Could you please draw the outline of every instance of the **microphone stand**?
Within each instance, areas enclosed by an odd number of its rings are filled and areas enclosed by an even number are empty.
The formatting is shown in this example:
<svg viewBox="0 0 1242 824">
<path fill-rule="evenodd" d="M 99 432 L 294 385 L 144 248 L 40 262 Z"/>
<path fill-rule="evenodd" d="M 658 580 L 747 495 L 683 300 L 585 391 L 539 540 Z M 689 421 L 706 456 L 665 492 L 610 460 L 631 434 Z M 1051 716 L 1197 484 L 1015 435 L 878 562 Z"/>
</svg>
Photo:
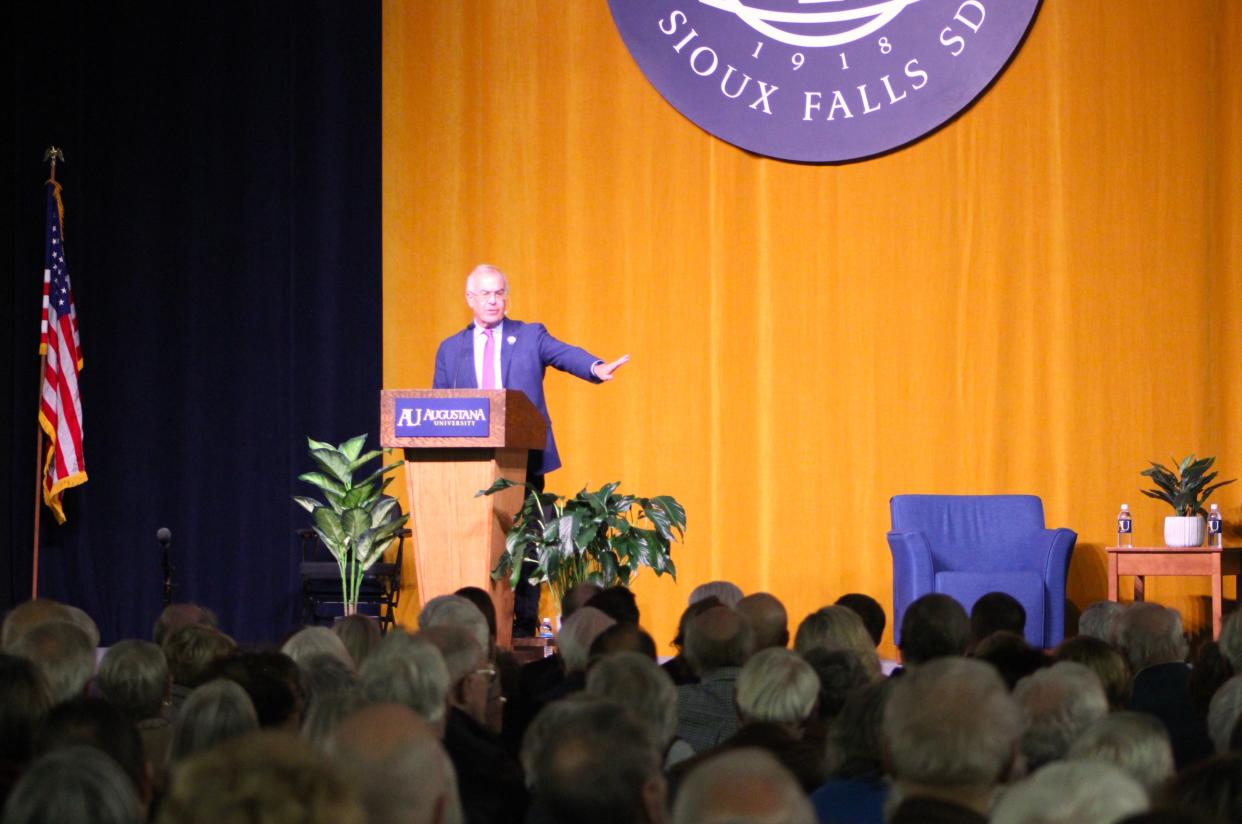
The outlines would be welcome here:
<svg viewBox="0 0 1242 824">
<path fill-rule="evenodd" d="M 161 527 L 157 532 L 156 536 L 161 548 L 161 566 L 164 578 L 163 587 L 163 601 L 165 606 L 171 605 L 174 585 L 172 580 L 174 570 L 170 556 L 171 532 L 168 528 Z"/>
</svg>

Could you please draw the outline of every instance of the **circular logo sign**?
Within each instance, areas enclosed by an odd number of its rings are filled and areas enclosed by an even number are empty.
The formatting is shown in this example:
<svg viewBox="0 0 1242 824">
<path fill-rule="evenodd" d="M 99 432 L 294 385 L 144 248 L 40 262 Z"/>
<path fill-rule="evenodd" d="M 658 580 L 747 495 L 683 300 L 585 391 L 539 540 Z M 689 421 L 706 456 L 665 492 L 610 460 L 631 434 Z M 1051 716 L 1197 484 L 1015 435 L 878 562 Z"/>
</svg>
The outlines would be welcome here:
<svg viewBox="0 0 1242 824">
<path fill-rule="evenodd" d="M 1039 0 L 609 0 L 612 14 L 626 46 L 650 82 L 681 113 L 713 135 L 754 153 L 795 161 L 842 162 L 875 155 L 914 141 L 946 123 L 979 96 L 1002 70 L 1021 43 L 1038 10 Z"/>
</svg>

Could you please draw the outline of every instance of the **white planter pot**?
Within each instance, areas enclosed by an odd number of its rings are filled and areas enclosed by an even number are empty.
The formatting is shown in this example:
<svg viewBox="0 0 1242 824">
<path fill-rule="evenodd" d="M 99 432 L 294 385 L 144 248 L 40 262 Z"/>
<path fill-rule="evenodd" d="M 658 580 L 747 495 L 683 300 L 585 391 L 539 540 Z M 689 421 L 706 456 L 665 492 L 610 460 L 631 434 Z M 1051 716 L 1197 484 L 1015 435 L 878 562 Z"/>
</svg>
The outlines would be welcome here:
<svg viewBox="0 0 1242 824">
<path fill-rule="evenodd" d="M 1205 524 L 1202 516 L 1184 517 L 1169 516 L 1164 519 L 1164 536 L 1166 547 L 1197 547 L 1201 545 L 1204 538 Z"/>
</svg>

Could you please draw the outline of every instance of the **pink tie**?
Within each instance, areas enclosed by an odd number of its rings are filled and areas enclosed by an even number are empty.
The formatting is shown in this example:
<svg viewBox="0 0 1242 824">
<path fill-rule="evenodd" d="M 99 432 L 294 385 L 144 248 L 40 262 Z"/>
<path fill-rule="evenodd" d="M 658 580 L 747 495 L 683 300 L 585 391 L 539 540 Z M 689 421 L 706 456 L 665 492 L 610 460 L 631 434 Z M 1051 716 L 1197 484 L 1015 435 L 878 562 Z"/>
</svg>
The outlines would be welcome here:
<svg viewBox="0 0 1242 824">
<path fill-rule="evenodd" d="M 484 332 L 486 339 L 483 356 L 482 373 L 482 389 L 495 389 L 494 360 L 495 353 L 493 333 L 493 329 L 485 329 Z"/>
</svg>

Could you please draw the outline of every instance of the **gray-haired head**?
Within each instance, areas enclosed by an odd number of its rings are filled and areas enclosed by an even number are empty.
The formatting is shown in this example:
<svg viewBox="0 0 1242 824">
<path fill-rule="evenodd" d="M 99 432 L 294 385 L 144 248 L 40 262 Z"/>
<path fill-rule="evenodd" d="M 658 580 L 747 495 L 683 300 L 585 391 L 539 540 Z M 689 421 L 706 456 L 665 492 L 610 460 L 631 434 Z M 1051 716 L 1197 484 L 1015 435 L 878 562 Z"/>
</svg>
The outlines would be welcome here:
<svg viewBox="0 0 1242 824">
<path fill-rule="evenodd" d="M 1217 689 L 1211 700 L 1208 715 L 1208 728 L 1216 753 L 1229 753 L 1231 736 L 1242 715 L 1242 673 L 1232 677 Z"/>
<path fill-rule="evenodd" d="M 751 748 L 740 748 L 726 751 L 707 760 L 693 769 L 684 779 L 673 808 L 672 824 L 816 824 L 815 811 L 794 776 L 767 751 Z"/>
<path fill-rule="evenodd" d="M 79 745 L 55 749 L 38 759 L 28 767 L 10 793 L 4 808 L 3 824 L 43 824 L 50 821 L 59 824 L 140 824 L 143 820 L 140 804 L 132 782 L 114 760 L 97 748 Z"/>
<path fill-rule="evenodd" d="M 569 673 L 584 671 L 588 665 L 591 644 L 605 630 L 615 624 L 615 620 L 596 608 L 584 606 L 563 621 L 556 638 L 559 652 Z"/>
<path fill-rule="evenodd" d="M 813 649 L 821 649 L 830 651 L 847 650 L 856 653 L 871 677 L 878 678 L 882 673 L 881 663 L 871 638 L 860 616 L 849 607 L 838 605 L 828 605 L 809 615 L 801 622 L 795 634 L 794 649 L 803 655 Z"/>
<path fill-rule="evenodd" d="M 306 661 L 312 657 L 326 655 L 334 657 L 351 670 L 354 669 L 354 662 L 340 637 L 327 627 L 311 626 L 300 630 L 288 639 L 280 649 L 303 669 Z"/>
<path fill-rule="evenodd" d="M 1176 610 L 1149 602 L 1135 602 L 1124 608 L 1115 623 L 1116 642 L 1126 656 L 1133 673 L 1137 675 L 1144 668 L 1158 664 L 1185 661 L 1188 653 L 1188 643 L 1185 636 L 1181 616 Z"/>
<path fill-rule="evenodd" d="M 485 656 L 490 659 L 493 653 L 491 637 L 486 618 L 476 605 L 467 599 L 457 595 L 443 595 L 430 599 L 419 614 L 419 628 L 424 630 L 437 626 L 458 626 L 469 630 L 474 636 Z"/>
<path fill-rule="evenodd" d="M 72 617 L 66 606 L 53 600 L 40 598 L 26 601 L 14 607 L 6 613 L 0 633 L 0 646 L 6 652 L 12 652 L 13 645 L 22 634 L 35 626 L 52 621 L 63 621 L 72 623 Z"/>
<path fill-rule="evenodd" d="M 449 673 L 442 654 L 430 641 L 399 631 L 392 631 L 381 643 L 364 663 L 359 673 L 358 692 L 368 701 L 377 703 L 390 702 L 406 705 L 431 723 L 443 724 L 450 685 Z"/>
<path fill-rule="evenodd" d="M 161 649 L 154 643 L 132 639 L 121 641 L 109 648 L 100 663 L 97 681 L 100 691 L 106 699 L 134 722 L 159 717 L 170 687 L 170 675 L 165 657 Z"/>
<path fill-rule="evenodd" d="M 688 603 L 693 604 L 710 597 L 716 597 L 724 606 L 735 608 L 744 596 L 743 592 L 737 585 L 727 581 L 718 580 L 705 583 L 694 588 L 689 596 Z"/>
<path fill-rule="evenodd" d="M 194 689 L 186 700 L 174 726 L 169 752 L 169 763 L 174 764 L 196 753 L 209 749 L 222 742 L 259 729 L 258 717 L 251 698 L 238 683 L 226 679 L 216 679 Z"/>
<path fill-rule="evenodd" d="M 1228 660 L 1235 673 L 1242 674 L 1242 610 L 1236 610 L 1225 619 L 1218 639 L 1218 643 L 1221 654 Z"/>
<path fill-rule="evenodd" d="M 801 725 L 813 710 L 819 694 L 819 680 L 813 668 L 795 652 L 782 648 L 768 648 L 754 654 L 741 669 L 736 684 L 736 703 L 742 719 L 747 722 L 761 721 L 787 725 Z"/>
<path fill-rule="evenodd" d="M 1110 708 L 1103 688 L 1095 673 L 1083 665 L 1068 661 L 1062 661 L 1022 679 L 1014 689 L 1014 698 L 1022 708 L 1027 720 L 1027 727 L 1022 737 L 1021 748 L 1029 768 L 1033 769 L 1065 756 L 1076 739 L 1092 724 L 1107 715 Z"/>
<path fill-rule="evenodd" d="M 65 605 L 70 623 L 82 630 L 87 636 L 93 649 L 97 649 L 100 645 L 101 634 L 96 623 L 87 612 L 78 607 L 70 605 Z"/>
<path fill-rule="evenodd" d="M 229 636 L 214 628 L 199 624 L 188 624 L 170 631 L 161 646 L 165 654 L 174 684 L 193 688 L 201 684 L 215 661 L 223 658 L 236 650 L 236 643 Z"/>
<path fill-rule="evenodd" d="M 56 703 L 69 700 L 82 694 L 95 672 L 95 648 L 86 632 L 68 621 L 49 621 L 35 626 L 25 631 L 12 645 L 12 653 L 31 659 L 39 669 L 47 682 Z"/>
<path fill-rule="evenodd" d="M 343 618 L 333 626 L 333 631 L 341 640 L 353 661 L 355 670 L 360 666 L 380 642 L 382 638 L 378 623 L 375 619 L 369 616 L 354 614 Z"/>
<path fill-rule="evenodd" d="M 1141 785 L 1118 767 L 1103 762 L 1065 761 L 1048 765 L 1006 790 L 995 805 L 989 820 L 994 824 L 1113 824 L 1148 809 L 1149 804 L 1146 792 Z"/>
<path fill-rule="evenodd" d="M 1115 637 L 1114 630 L 1115 621 L 1124 608 L 1122 604 L 1114 601 L 1095 601 L 1083 610 L 1078 620 L 1078 635 L 1093 637 L 1106 642 L 1112 643 Z"/>
<path fill-rule="evenodd" d="M 1070 748 L 1067 759 L 1073 761 L 1100 761 L 1120 768 L 1138 782 L 1151 796 L 1174 772 L 1174 759 L 1169 735 L 1165 725 L 1153 716 L 1143 713 L 1122 711 L 1112 713 L 1096 721 L 1081 734 Z"/>
<path fill-rule="evenodd" d="M 894 683 L 884 714 L 881 734 L 891 774 L 899 781 L 938 785 L 949 788 L 987 788 L 995 785 L 1012 765 L 1023 726 L 1021 710 L 1009 694 L 997 671 L 986 663 L 958 657 L 948 657 L 932 660 L 908 671 Z"/>
<path fill-rule="evenodd" d="M 327 654 L 311 656 L 298 665 L 302 673 L 307 713 L 320 701 L 353 690 L 357 682 L 357 676 L 351 663 L 346 663 L 334 655 Z"/>
<path fill-rule="evenodd" d="M 618 652 L 605 657 L 596 662 L 587 675 L 585 690 L 588 694 L 612 701 L 629 707 L 637 718 L 650 724 L 654 738 L 662 750 L 670 744 L 675 736 L 678 722 L 676 689 L 669 674 L 648 657 L 637 652 Z"/>
</svg>

